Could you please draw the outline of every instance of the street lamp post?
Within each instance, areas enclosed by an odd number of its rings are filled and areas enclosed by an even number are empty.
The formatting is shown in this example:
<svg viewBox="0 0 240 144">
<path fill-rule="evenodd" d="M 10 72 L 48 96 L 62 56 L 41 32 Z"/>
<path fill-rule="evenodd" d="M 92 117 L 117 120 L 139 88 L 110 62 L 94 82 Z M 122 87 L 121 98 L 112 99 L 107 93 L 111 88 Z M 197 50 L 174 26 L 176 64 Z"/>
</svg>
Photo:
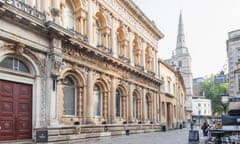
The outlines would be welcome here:
<svg viewBox="0 0 240 144">
<path fill-rule="evenodd" d="M 199 127 L 201 126 L 200 119 L 201 121 L 200 113 L 201 115 L 200 109 L 198 112 L 199 123 Z"/>
<path fill-rule="evenodd" d="M 221 101 L 223 105 L 224 111 L 225 116 L 227 112 L 227 106 L 229 102 L 229 98 L 227 92 L 226 94 L 226 90 L 222 96 L 221 94 Z"/>
</svg>

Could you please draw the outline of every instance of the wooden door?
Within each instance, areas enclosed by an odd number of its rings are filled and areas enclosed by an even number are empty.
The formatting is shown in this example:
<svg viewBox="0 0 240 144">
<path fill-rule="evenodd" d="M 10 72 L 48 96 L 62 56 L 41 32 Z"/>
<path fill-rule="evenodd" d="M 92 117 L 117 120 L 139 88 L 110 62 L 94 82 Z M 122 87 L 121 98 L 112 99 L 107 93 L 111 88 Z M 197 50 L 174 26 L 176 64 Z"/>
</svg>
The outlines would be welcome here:
<svg viewBox="0 0 240 144">
<path fill-rule="evenodd" d="M 0 80 L 0 141 L 5 140 L 12 140 L 27 139 L 31 139 L 32 137 L 32 86 L 30 85 L 12 82 Z"/>
</svg>

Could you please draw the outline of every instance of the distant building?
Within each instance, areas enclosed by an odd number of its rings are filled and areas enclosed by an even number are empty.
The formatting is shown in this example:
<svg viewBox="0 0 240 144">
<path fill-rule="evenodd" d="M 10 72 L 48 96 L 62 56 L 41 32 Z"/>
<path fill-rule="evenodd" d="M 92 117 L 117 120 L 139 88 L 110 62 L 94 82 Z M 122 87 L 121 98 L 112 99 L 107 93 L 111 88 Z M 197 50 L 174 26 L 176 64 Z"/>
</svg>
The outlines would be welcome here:
<svg viewBox="0 0 240 144">
<path fill-rule="evenodd" d="M 229 109 L 238 108 L 240 108 L 239 104 L 240 100 L 240 30 L 236 30 L 228 33 L 227 47 L 228 64 L 229 78 L 229 95 L 232 101 L 230 102 Z"/>
<path fill-rule="evenodd" d="M 193 96 L 197 96 L 200 95 L 200 90 L 201 86 L 200 88 L 200 83 L 204 81 L 204 78 L 200 77 L 196 78 L 194 78 L 193 81 Z"/>
<path fill-rule="evenodd" d="M 192 78 L 193 80 L 192 71 L 192 63 L 191 65 L 192 60 L 189 52 L 187 46 L 186 48 L 185 39 L 184 28 L 183 26 L 182 15 L 180 12 L 179 21 L 177 38 L 177 42 L 175 51 L 175 55 L 174 52 L 172 56 L 170 59 L 166 60 L 166 62 L 180 72 L 184 80 L 184 82 L 186 90 L 186 96 L 187 94 L 186 101 L 186 110 L 188 111 L 189 115 L 188 114 L 188 119 L 191 119 L 191 115 L 192 109 L 191 102 L 193 94 L 192 85 Z"/>
<path fill-rule="evenodd" d="M 192 98 L 192 119 L 196 124 L 200 124 L 204 121 L 211 118 L 212 114 L 212 111 L 211 100 L 206 98 L 203 96 L 196 96 Z"/>
<path fill-rule="evenodd" d="M 158 64 L 159 70 L 159 74 L 160 78 L 163 82 L 160 89 L 160 98 L 161 96 L 160 103 L 161 107 L 160 110 L 162 110 L 161 123 L 166 125 L 168 129 L 176 128 L 180 128 L 180 124 L 183 124 L 188 121 L 187 116 L 189 115 L 185 108 L 186 98 L 186 91 L 183 78 L 179 71 L 174 70 L 172 67 L 163 61 L 159 59 Z"/>
</svg>

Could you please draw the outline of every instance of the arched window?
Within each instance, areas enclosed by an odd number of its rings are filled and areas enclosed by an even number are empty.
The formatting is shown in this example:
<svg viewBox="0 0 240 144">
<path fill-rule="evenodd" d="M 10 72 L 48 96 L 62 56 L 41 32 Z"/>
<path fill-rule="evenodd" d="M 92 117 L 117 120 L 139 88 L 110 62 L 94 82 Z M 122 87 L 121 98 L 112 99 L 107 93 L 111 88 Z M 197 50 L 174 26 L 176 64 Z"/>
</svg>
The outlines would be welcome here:
<svg viewBox="0 0 240 144">
<path fill-rule="evenodd" d="M 74 11 L 71 3 L 70 0 L 66 0 L 66 4 L 64 9 L 63 16 L 62 16 L 64 19 L 64 26 L 65 28 L 74 30 Z"/>
<path fill-rule="evenodd" d="M 18 72 L 30 73 L 30 71 L 28 67 L 24 62 L 17 58 L 13 57 L 8 57 L 6 58 L 0 62 L 0 67 L 12 70 Z"/>
<path fill-rule="evenodd" d="M 101 46 L 102 45 L 101 38 L 101 31 L 100 22 L 99 24 L 98 20 L 96 20 L 95 34 L 96 47 L 97 46 Z"/>
<path fill-rule="evenodd" d="M 149 99 L 147 95 L 146 97 L 146 116 L 149 121 L 150 117 L 150 114 L 149 109 L 150 111 L 149 106 Z"/>
<path fill-rule="evenodd" d="M 97 116 L 101 116 L 102 114 L 102 92 L 100 87 L 98 86 L 100 85 L 95 84 L 93 92 L 94 96 L 94 115 Z"/>
<path fill-rule="evenodd" d="M 133 93 L 133 118 L 136 118 L 137 114 L 137 97 L 136 93 Z"/>
<path fill-rule="evenodd" d="M 119 89 L 117 90 L 116 91 L 116 116 L 119 117 L 121 116 L 121 93 Z"/>
<path fill-rule="evenodd" d="M 70 76 L 66 76 L 68 77 L 65 77 L 63 82 L 64 86 L 63 90 L 64 96 L 63 101 L 64 99 L 64 106 L 63 104 L 64 110 L 63 114 L 66 115 L 75 115 L 76 113 L 76 91 L 75 84 L 71 77 Z"/>
</svg>

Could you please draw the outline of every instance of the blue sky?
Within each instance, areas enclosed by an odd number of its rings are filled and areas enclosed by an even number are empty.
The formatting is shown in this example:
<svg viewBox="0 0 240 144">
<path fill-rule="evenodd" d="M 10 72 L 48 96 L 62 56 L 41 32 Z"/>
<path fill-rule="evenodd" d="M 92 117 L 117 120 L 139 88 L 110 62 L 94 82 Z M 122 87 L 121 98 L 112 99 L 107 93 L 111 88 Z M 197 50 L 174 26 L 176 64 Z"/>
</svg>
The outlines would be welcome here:
<svg viewBox="0 0 240 144">
<path fill-rule="evenodd" d="M 159 41 L 159 57 L 163 59 L 167 59 L 171 57 L 172 52 L 176 47 L 176 43 L 178 23 L 180 10 L 182 11 L 184 28 L 186 40 L 186 44 L 192 57 L 192 69 L 194 77 L 210 76 L 212 74 L 217 74 L 222 70 L 224 65 L 227 61 L 226 43 L 228 32 L 238 29 L 240 29 L 240 0 L 133 0 L 137 5 L 151 20 L 155 21 L 156 25 L 165 36 L 162 40 Z"/>
</svg>

